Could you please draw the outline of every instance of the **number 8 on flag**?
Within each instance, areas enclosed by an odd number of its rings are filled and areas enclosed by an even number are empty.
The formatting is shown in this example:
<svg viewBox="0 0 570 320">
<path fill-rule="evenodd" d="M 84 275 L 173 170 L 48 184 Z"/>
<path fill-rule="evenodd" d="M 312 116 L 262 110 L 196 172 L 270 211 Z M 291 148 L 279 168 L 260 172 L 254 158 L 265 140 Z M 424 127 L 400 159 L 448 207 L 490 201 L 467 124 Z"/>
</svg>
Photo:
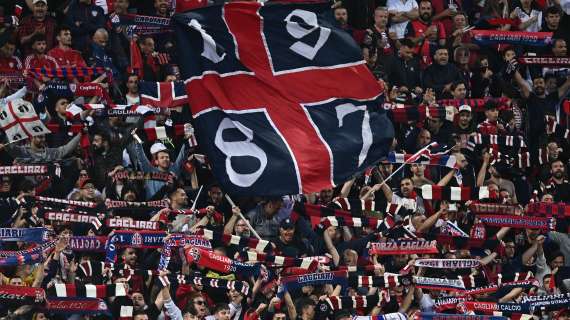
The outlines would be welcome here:
<svg viewBox="0 0 570 320">
<path fill-rule="evenodd" d="M 380 105 L 383 101 L 382 88 L 364 64 L 359 47 L 345 31 L 336 27 L 325 18 L 325 13 L 331 9 L 325 4 L 272 4 L 264 6 L 255 2 L 236 2 L 200 9 L 174 16 L 179 54 L 186 57 L 180 65 L 196 126 L 197 136 L 213 166 L 214 173 L 227 192 L 239 195 L 278 195 L 314 192 L 339 184 L 374 164 L 387 155 L 394 134 L 392 125 Z"/>
</svg>

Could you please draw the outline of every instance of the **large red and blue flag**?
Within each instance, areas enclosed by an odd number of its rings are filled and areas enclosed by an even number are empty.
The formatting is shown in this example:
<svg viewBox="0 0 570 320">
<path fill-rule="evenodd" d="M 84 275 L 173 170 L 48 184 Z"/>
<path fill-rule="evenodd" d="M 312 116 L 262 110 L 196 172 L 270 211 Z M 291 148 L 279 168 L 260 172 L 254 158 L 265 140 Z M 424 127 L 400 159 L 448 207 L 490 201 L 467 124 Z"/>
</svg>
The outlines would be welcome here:
<svg viewBox="0 0 570 320">
<path fill-rule="evenodd" d="M 183 105 L 187 103 L 187 94 L 183 82 L 180 81 L 168 82 L 139 81 L 139 88 L 141 104 L 144 104 L 156 107 L 165 108 L 170 108 Z"/>
<path fill-rule="evenodd" d="M 365 65 L 360 49 L 347 32 L 334 26 L 329 4 L 262 4 L 255 2 L 232 2 L 221 6 L 213 6 L 175 15 L 173 21 L 180 56 L 185 57 L 180 64 L 200 142 L 213 166 L 215 176 L 229 193 L 241 195 L 281 195 L 313 192 L 339 184 L 377 162 L 387 154 L 393 138 L 393 126 L 380 106 L 383 99 L 383 89 Z"/>
</svg>

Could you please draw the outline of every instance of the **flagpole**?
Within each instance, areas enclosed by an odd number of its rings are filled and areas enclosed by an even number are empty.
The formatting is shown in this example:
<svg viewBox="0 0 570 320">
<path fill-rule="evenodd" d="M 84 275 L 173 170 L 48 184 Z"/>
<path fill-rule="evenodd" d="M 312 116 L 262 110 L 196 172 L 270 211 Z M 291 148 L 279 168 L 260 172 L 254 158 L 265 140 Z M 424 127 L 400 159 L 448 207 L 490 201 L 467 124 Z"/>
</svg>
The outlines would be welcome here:
<svg viewBox="0 0 570 320">
<path fill-rule="evenodd" d="M 195 208 L 197 204 L 197 201 L 200 195 L 203 188 L 203 185 L 201 185 L 199 190 L 193 202 L 191 209 L 193 211 Z"/>
<path fill-rule="evenodd" d="M 240 212 L 238 212 L 238 216 L 242 219 L 243 219 L 246 224 L 251 231 L 254 235 L 254 236 L 260 240 L 263 240 L 251 225 L 249 222 L 243 215 L 240 210 Z M 233 207 L 236 207 L 235 203 L 232 200 L 228 194 L 226 192 L 225 197 L 233 209 Z"/>
<path fill-rule="evenodd" d="M 407 160 L 398 168 L 394 171 L 386 178 L 382 181 L 378 187 L 379 190 L 384 184 L 385 184 L 398 172 L 406 165 L 416 160 L 416 158 L 420 155 L 426 150 L 433 145 L 434 145 L 434 143 L 430 143 L 424 147 L 414 154 Z"/>
</svg>

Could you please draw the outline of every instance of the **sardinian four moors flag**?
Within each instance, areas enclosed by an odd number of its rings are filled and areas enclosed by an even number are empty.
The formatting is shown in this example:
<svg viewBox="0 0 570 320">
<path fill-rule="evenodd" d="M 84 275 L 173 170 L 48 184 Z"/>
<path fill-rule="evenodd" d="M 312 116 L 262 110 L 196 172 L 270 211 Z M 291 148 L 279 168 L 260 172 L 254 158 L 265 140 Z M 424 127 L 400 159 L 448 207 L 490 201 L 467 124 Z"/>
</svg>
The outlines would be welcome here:
<svg viewBox="0 0 570 320">
<path fill-rule="evenodd" d="M 180 65 L 197 130 L 197 135 L 213 166 L 214 174 L 228 192 L 239 195 L 277 195 L 313 192 L 344 182 L 357 172 L 363 171 L 386 155 L 393 136 L 393 128 L 384 111 L 380 108 L 383 89 L 366 67 L 359 48 L 348 33 L 334 26 L 326 17 L 330 12 L 330 4 L 263 4 L 255 2 L 232 2 L 221 6 L 212 6 L 174 15 L 173 20 L 180 55 L 185 56 Z"/>
<path fill-rule="evenodd" d="M 0 104 L 0 127 L 5 133 L 9 142 L 12 142 L 50 133 L 50 132 L 41 121 L 37 115 L 32 104 L 29 102 L 22 99 L 15 99 L 2 104 Z"/>
</svg>

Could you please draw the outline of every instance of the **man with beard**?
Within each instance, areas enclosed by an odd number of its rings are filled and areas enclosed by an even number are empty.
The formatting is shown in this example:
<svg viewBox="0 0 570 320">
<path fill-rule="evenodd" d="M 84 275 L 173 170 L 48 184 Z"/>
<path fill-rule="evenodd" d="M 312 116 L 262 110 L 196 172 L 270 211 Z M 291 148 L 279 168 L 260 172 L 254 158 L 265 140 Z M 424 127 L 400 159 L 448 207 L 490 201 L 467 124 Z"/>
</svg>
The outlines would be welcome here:
<svg viewBox="0 0 570 320">
<path fill-rule="evenodd" d="M 279 232 L 279 236 L 275 242 L 277 249 L 278 255 L 282 255 L 288 257 L 304 257 L 308 256 L 308 249 L 306 243 L 302 242 L 299 237 L 295 237 L 295 233 L 296 227 L 291 219 L 288 218 L 280 222 Z"/>
<path fill-rule="evenodd" d="M 93 137 L 91 147 L 93 158 L 93 165 L 90 169 L 90 175 L 98 189 L 102 189 L 105 185 L 107 177 L 107 173 L 111 171 L 116 167 L 122 164 L 122 150 L 115 145 L 111 146 L 109 135 L 102 131 L 99 131 Z"/>
<path fill-rule="evenodd" d="M 419 2 L 419 19 L 413 21 L 409 23 L 406 29 L 405 37 L 412 40 L 416 46 L 414 50 L 416 54 L 420 55 L 422 62 L 430 62 L 431 58 L 431 48 L 436 48 L 439 46 L 444 46 L 446 41 L 446 36 L 444 26 L 439 22 L 432 22 L 433 10 L 431 1 L 427 0 L 423 0 Z"/>
<path fill-rule="evenodd" d="M 454 82 L 464 81 L 458 68 L 453 64 L 449 64 L 449 56 L 448 49 L 444 47 L 441 47 L 436 50 L 434 57 L 434 62 L 425 71 L 423 80 L 425 88 L 431 88 L 435 90 L 436 96 L 438 99 L 445 98 L 451 98 L 451 87 Z"/>
<path fill-rule="evenodd" d="M 425 213 L 424 201 L 414 190 L 414 186 L 413 182 L 411 178 L 405 178 L 400 181 L 400 188 L 399 192 L 393 192 L 390 188 L 387 183 L 382 184 L 383 180 L 386 177 L 381 177 L 380 183 L 373 186 L 374 191 L 381 189 L 386 197 L 390 203 L 401 205 L 410 210 L 414 210 L 419 213 Z"/>
<path fill-rule="evenodd" d="M 545 88 L 545 79 L 541 76 L 537 77 L 533 79 L 533 88 L 531 89 L 521 75 L 519 71 L 515 71 L 513 76 L 520 89 L 522 97 L 526 100 L 527 112 L 527 116 L 529 120 L 529 129 L 527 134 L 530 150 L 537 150 L 539 143 L 539 139 L 546 130 L 546 125 L 545 116 L 556 116 L 556 108 L 562 98 L 567 94 L 570 87 L 570 77 L 555 91 L 547 95 Z"/>
<path fill-rule="evenodd" d="M 48 53 L 48 55 L 56 59 L 57 62 L 60 67 L 86 67 L 86 64 L 80 52 L 75 50 L 71 48 L 72 42 L 72 36 L 70 28 L 66 26 L 63 26 L 59 28 L 56 38 L 58 42 L 58 46 L 52 49 Z"/>
<path fill-rule="evenodd" d="M 555 202 L 563 202 L 570 203 L 570 183 L 565 178 L 565 167 L 564 163 L 560 160 L 556 160 L 550 163 L 550 170 L 551 178 L 544 182 L 544 186 L 545 185 L 544 189 L 545 193 L 553 195 Z"/>
</svg>

